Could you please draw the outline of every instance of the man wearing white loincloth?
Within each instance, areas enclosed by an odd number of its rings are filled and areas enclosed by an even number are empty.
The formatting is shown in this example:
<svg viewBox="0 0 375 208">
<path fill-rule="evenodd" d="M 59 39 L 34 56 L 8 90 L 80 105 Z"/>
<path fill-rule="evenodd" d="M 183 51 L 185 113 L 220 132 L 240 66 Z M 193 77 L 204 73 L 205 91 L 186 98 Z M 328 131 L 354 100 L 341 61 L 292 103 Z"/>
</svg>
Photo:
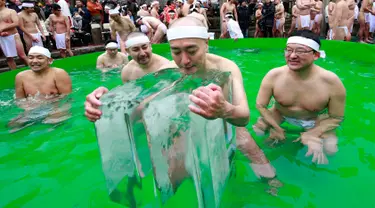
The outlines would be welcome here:
<svg viewBox="0 0 375 208">
<path fill-rule="evenodd" d="M 305 29 L 310 29 L 311 25 L 311 18 L 310 16 L 311 8 L 315 6 L 315 1 L 313 0 L 296 0 L 296 4 L 299 11 L 299 15 L 297 19 L 298 25 L 298 30 Z"/>
<path fill-rule="evenodd" d="M 321 164 L 328 164 L 325 154 L 335 154 L 337 151 L 337 138 L 335 130 L 343 120 L 346 96 L 346 91 L 340 79 L 337 75 L 314 64 L 314 61 L 318 59 L 322 53 L 320 50 L 320 43 L 319 36 L 308 30 L 297 31 L 297 33 L 288 39 L 285 51 L 285 57 L 287 65 L 273 69 L 266 74 L 262 81 L 258 94 L 256 104 L 261 116 L 253 127 L 254 131 L 259 135 L 263 135 L 266 130 L 270 129 L 270 134 L 268 140 L 274 143 L 285 140 L 285 134 L 284 129 L 279 126 L 283 121 L 304 128 L 307 132 L 303 132 L 298 140 L 308 147 L 308 151 L 306 156 L 313 155 L 312 161 Z M 267 108 L 272 96 L 276 102 L 269 110 Z M 319 113 L 326 110 L 329 112 L 325 114 Z"/>
<path fill-rule="evenodd" d="M 336 4 L 334 12 L 334 22 L 331 29 L 332 31 L 332 39 L 335 40 L 345 40 L 350 41 L 351 35 L 347 25 L 348 25 L 349 8 L 348 3 L 344 0 L 336 0 Z"/>
<path fill-rule="evenodd" d="M 24 51 L 20 36 L 17 31 L 17 27 L 19 24 L 19 19 L 17 14 L 15 10 L 9 9 L 5 7 L 5 0 L 0 0 L 0 45 L 3 52 L 6 57 L 8 65 L 10 69 L 16 69 L 17 67 L 14 58 L 18 55 L 23 61 L 27 66 L 28 64 L 26 55 Z"/>
<path fill-rule="evenodd" d="M 49 27 L 54 38 L 56 43 L 56 47 L 60 52 L 60 56 L 64 58 L 66 57 L 66 52 L 68 52 L 69 56 L 73 56 L 73 52 L 71 51 L 70 38 L 70 23 L 68 17 L 62 15 L 61 11 L 61 7 L 57 4 L 53 4 L 52 6 L 52 10 L 53 14 L 51 14 L 49 18 L 50 20 L 50 27 Z"/>
<path fill-rule="evenodd" d="M 25 1 L 22 4 L 22 11 L 18 14 L 19 18 L 19 26 L 22 31 L 23 31 L 23 35 L 26 45 L 26 50 L 29 51 L 29 49 L 33 46 L 37 45 L 39 46 L 43 46 L 43 43 L 46 39 L 45 34 L 40 32 L 42 31 L 43 33 L 43 29 L 38 17 L 38 16 L 34 11 L 34 3 Z M 43 37 L 43 41 L 42 40 Z"/>
<path fill-rule="evenodd" d="M 147 31 L 151 34 L 150 35 L 154 34 L 153 35 L 151 39 L 151 43 L 160 43 L 166 35 L 167 29 L 166 25 L 156 18 L 151 16 L 146 16 L 148 17 L 140 17 L 136 20 L 136 24 L 140 25 L 144 25 L 147 27 Z"/>
<path fill-rule="evenodd" d="M 128 34 L 135 31 L 135 26 L 132 21 L 128 17 L 120 16 L 120 13 L 118 9 L 112 9 L 108 11 L 111 19 L 110 21 L 111 37 L 113 40 L 117 39 L 120 46 L 121 52 L 127 55 L 125 48 L 125 42 L 127 38 Z"/>
</svg>

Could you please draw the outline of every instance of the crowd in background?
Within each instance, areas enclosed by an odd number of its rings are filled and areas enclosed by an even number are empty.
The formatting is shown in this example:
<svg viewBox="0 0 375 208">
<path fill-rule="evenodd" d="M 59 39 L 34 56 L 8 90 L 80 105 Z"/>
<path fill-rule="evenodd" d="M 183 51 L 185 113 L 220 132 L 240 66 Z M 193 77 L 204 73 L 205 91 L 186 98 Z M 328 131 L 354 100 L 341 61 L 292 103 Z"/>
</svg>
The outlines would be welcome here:
<svg viewBox="0 0 375 208">
<path fill-rule="evenodd" d="M 76 0 L 74 6 L 65 0 L 36 0 L 31 7 L 24 9 L 20 0 L 8 0 L 5 6 L 19 13 L 23 10 L 30 9 L 36 13 L 42 28 L 43 46 L 51 50 L 58 49 L 55 37 L 50 22 L 50 16 L 56 11 L 61 11 L 62 15 L 68 18 L 70 29 L 69 35 L 70 39 L 66 47 L 68 55 L 73 55 L 69 47 L 77 47 L 92 44 L 103 44 L 106 40 L 113 39 L 110 32 L 111 10 L 117 10 L 120 16 L 130 19 L 136 29 L 149 34 L 148 30 L 141 30 L 148 24 L 141 21 L 143 17 L 150 16 L 155 18 L 167 26 L 174 20 L 182 16 L 192 15 L 198 18 L 203 18 L 210 32 L 220 34 L 219 38 L 231 38 L 236 39 L 250 37 L 287 37 L 296 29 L 309 29 L 320 35 L 325 34 L 327 39 L 346 40 L 352 40 L 350 35 L 353 31 L 353 26 L 359 23 L 358 40 L 364 43 L 372 43 L 375 26 L 375 3 L 371 0 L 361 0 L 357 2 L 349 0 L 336 0 L 335 4 L 332 0 L 325 8 L 320 0 L 297 0 L 295 5 L 290 10 L 289 2 L 281 2 L 281 0 L 239 0 L 229 0 L 221 5 L 217 1 L 209 0 L 198 1 L 194 0 L 169 0 L 165 2 L 154 1 L 149 3 L 135 0 L 85 0 Z M 29 48 L 24 37 L 22 27 L 17 27 L 26 53 Z M 285 22 L 291 18 L 291 25 L 289 30 L 285 32 Z M 308 19 L 305 23 L 303 12 L 308 8 Z M 320 28 L 323 23 L 327 24 L 325 32 L 321 32 Z M 349 17 L 342 17 L 334 10 L 339 10 Z M 165 37 L 153 43 L 166 42 Z M 255 26 L 255 31 L 249 30 L 250 26 Z M 188 10 L 184 11 L 184 5 L 189 5 Z M 100 32 L 99 34 L 92 32 L 98 28 Z M 367 4 L 372 6 L 363 6 L 363 1 Z M 60 56 L 65 57 L 64 50 Z M 343 1 L 347 6 L 341 6 Z"/>
</svg>

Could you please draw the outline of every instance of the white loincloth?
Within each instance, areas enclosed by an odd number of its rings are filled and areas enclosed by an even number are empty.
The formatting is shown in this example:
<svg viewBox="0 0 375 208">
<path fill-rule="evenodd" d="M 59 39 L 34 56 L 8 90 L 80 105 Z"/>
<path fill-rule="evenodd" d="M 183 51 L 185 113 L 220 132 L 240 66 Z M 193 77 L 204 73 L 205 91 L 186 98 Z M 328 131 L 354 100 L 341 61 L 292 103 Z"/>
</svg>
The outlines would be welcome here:
<svg viewBox="0 0 375 208">
<path fill-rule="evenodd" d="M 34 33 L 36 34 L 31 34 L 34 38 L 38 39 L 39 42 L 35 42 L 35 41 L 32 42 L 32 46 L 39 46 L 43 47 L 43 42 L 41 36 L 41 34 L 39 33 Z"/>
<path fill-rule="evenodd" d="M 300 15 L 301 28 L 310 28 L 310 24 L 311 18 L 309 14 L 307 15 Z"/>
<path fill-rule="evenodd" d="M 59 34 L 56 33 L 55 37 L 56 47 L 58 49 L 66 49 L 66 37 L 65 33 Z"/>
<path fill-rule="evenodd" d="M 164 33 L 165 35 L 167 32 L 167 28 L 165 24 L 162 23 L 158 25 L 158 29 L 161 29 Z"/>
<path fill-rule="evenodd" d="M 17 53 L 16 44 L 15 37 L 14 39 L 15 34 L 14 34 L 12 35 L 11 35 L 0 37 L 0 42 L 1 48 L 3 52 L 6 57 L 17 57 Z"/>
</svg>

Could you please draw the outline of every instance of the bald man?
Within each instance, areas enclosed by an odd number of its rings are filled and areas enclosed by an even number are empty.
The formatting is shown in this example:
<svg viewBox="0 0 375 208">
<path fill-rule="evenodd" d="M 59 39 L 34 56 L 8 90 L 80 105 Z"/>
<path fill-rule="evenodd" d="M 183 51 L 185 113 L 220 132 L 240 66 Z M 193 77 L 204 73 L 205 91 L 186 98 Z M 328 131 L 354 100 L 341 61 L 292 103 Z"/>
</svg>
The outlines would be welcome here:
<svg viewBox="0 0 375 208">
<path fill-rule="evenodd" d="M 232 125 L 236 127 L 236 139 L 238 148 L 253 162 L 250 165 L 258 177 L 274 178 L 275 174 L 274 170 L 245 127 L 249 121 L 249 109 L 243 83 L 241 71 L 235 63 L 225 58 L 213 54 L 207 53 L 209 36 L 206 28 L 201 21 L 192 17 L 185 17 L 179 19 L 172 23 L 168 31 L 168 35 L 173 61 L 173 62 L 163 66 L 162 69 L 173 68 L 179 68 L 181 73 L 188 74 L 204 74 L 211 70 L 217 70 L 231 73 L 232 103 L 228 101 L 228 85 L 220 86 L 213 84 L 196 88 L 190 96 L 190 100 L 197 106 L 189 105 L 190 111 L 207 119 L 222 119 L 229 129 Z M 102 89 L 93 92 L 87 97 L 85 114 L 89 120 L 94 121 L 100 118 L 102 113 L 98 108 L 101 104 L 99 99 L 106 90 Z M 187 175 L 181 174 L 175 175 L 174 172 L 185 172 L 177 169 L 185 166 L 175 165 L 171 165 L 169 170 L 172 183 L 175 187 L 178 181 Z M 228 143 L 232 143 L 232 138 L 228 138 Z M 174 161 L 173 157 L 169 160 Z"/>
</svg>

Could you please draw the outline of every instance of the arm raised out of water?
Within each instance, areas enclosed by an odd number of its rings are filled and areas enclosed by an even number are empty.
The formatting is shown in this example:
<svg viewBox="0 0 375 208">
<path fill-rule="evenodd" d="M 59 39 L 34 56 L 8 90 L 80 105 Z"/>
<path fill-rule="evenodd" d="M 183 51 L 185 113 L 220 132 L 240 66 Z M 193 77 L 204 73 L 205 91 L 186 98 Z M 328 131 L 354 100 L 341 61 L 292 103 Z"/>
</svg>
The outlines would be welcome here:
<svg viewBox="0 0 375 208">
<path fill-rule="evenodd" d="M 233 62 L 228 61 L 221 67 L 228 69 L 230 69 L 232 82 L 232 104 L 228 102 L 225 98 L 222 88 L 220 86 L 213 84 L 207 85 L 209 86 L 200 87 L 193 91 L 192 95 L 189 96 L 190 100 L 197 106 L 189 105 L 189 109 L 194 113 L 198 114 L 207 119 L 214 119 L 221 118 L 225 120 L 235 126 L 246 126 L 249 121 L 249 114 L 250 114 L 246 96 L 243 84 L 243 80 L 241 72 L 237 65 Z"/>
<path fill-rule="evenodd" d="M 94 122 L 99 119 L 102 114 L 103 113 L 99 110 L 99 106 L 102 104 L 99 99 L 102 95 L 108 92 L 108 89 L 104 87 L 100 87 L 96 89 L 93 92 L 88 95 L 87 95 L 85 103 L 84 102 L 85 108 L 85 115 L 87 118 L 89 120 L 93 122 Z"/>
</svg>

